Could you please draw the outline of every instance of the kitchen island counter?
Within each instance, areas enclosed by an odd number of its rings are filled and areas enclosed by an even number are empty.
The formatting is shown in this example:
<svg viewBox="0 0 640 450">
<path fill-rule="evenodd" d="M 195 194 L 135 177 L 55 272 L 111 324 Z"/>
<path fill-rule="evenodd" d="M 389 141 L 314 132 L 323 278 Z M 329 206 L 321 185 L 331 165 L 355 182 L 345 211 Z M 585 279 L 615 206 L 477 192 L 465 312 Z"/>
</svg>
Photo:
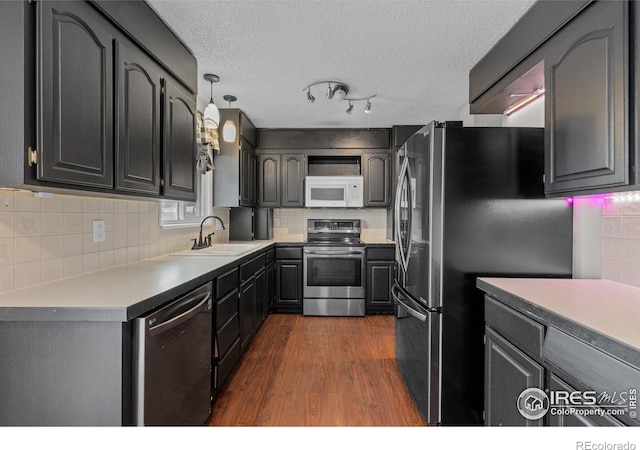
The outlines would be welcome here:
<svg viewBox="0 0 640 450">
<path fill-rule="evenodd" d="M 552 326 L 599 349 L 634 365 L 640 368 L 640 288 L 600 279 L 543 279 L 521 278 L 478 278 L 476 286 L 492 297 L 547 326 Z"/>
<path fill-rule="evenodd" d="M 125 322 L 169 301 L 181 294 L 211 280 L 231 267 L 251 258 L 257 252 L 263 251 L 274 244 L 274 241 L 250 241 L 256 247 L 249 252 L 236 256 L 180 256 L 166 255 L 112 268 L 0 294 L 0 321 L 106 321 Z"/>
</svg>

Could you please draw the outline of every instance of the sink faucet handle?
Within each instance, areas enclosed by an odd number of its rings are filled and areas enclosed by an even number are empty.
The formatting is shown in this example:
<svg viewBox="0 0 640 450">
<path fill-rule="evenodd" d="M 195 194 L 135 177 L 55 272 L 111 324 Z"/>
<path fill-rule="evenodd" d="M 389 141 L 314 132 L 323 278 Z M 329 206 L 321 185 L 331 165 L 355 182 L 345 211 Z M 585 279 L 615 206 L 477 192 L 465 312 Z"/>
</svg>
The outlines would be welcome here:
<svg viewBox="0 0 640 450">
<path fill-rule="evenodd" d="M 190 239 L 195 243 L 193 243 L 192 250 L 197 248 L 197 238 L 192 238 L 194 239 Z"/>
</svg>

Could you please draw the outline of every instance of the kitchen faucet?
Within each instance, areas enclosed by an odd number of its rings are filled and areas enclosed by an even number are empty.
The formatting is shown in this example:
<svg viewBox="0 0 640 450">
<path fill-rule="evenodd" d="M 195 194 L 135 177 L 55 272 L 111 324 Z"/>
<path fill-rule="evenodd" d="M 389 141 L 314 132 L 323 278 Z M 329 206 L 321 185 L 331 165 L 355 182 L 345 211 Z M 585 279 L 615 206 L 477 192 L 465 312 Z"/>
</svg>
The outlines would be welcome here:
<svg viewBox="0 0 640 450">
<path fill-rule="evenodd" d="M 216 219 L 219 221 L 222 228 L 224 231 L 225 227 L 224 223 L 220 217 L 213 215 L 205 217 L 202 221 L 200 225 L 199 238 L 197 239 L 192 239 L 194 243 L 191 250 L 196 250 L 206 248 L 211 246 L 211 236 L 215 234 L 214 232 L 210 233 L 203 239 L 203 226 L 206 220 L 211 218 Z"/>
</svg>

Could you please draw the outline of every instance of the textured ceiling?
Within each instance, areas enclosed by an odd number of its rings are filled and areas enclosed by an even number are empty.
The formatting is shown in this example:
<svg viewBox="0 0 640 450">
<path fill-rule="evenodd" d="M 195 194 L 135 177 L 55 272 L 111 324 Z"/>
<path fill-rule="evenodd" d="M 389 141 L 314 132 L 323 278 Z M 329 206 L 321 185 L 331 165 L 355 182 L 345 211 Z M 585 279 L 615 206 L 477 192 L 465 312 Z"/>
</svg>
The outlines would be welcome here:
<svg viewBox="0 0 640 450">
<path fill-rule="evenodd" d="M 146 0 L 194 53 L 198 61 L 198 101 L 201 110 L 210 97 L 210 86 L 201 76 L 206 73 L 218 74 L 221 81 L 213 86 L 213 99 L 221 109 L 229 106 L 222 98 L 227 93 L 239 98 L 231 107 L 242 109 L 256 126 L 262 128 L 315 127 L 389 127 L 394 125 L 427 123 L 432 120 L 456 119 L 458 112 L 468 101 L 468 75 L 470 70 L 533 4 L 534 0 L 459 0 L 447 1 L 425 0 L 344 1 L 320 0 L 295 1 L 247 0 L 224 1 L 214 0 Z M 371 114 L 363 114 L 364 102 L 356 103 L 351 115 L 346 114 L 347 102 L 327 99 L 322 85 L 311 89 L 317 101 L 310 105 L 302 88 L 323 78 L 341 81 L 350 86 L 349 97 L 365 97 L 373 94 Z"/>
</svg>

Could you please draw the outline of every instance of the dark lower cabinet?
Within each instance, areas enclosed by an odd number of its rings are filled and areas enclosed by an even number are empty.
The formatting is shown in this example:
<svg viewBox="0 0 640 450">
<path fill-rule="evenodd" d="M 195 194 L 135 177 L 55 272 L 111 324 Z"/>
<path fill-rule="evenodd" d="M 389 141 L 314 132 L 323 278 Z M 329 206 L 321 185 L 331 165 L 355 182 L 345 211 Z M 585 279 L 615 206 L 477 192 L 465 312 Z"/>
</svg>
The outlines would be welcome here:
<svg viewBox="0 0 640 450">
<path fill-rule="evenodd" d="M 579 427 L 600 426 L 624 426 L 623 424 L 610 415 L 596 413 L 597 407 L 581 405 L 577 407 L 574 405 L 569 405 L 565 399 L 559 402 L 562 406 L 559 405 L 554 408 L 563 411 L 548 415 L 548 426 L 575 426 Z M 550 372 L 548 382 L 548 390 L 555 392 L 565 392 L 570 394 L 576 391 L 572 386 L 555 374 Z M 579 414 L 577 410 L 584 411 L 589 411 L 589 415 L 583 414 Z"/>
<path fill-rule="evenodd" d="M 86 2 L 51 1 L 37 3 L 38 25 L 38 45 L 40 60 L 38 67 L 38 78 L 39 114 L 37 180 L 82 186 L 113 189 L 113 44 L 115 31 L 103 17 Z"/>
<path fill-rule="evenodd" d="M 256 298 L 256 291 L 255 278 L 251 277 L 242 284 L 240 288 L 239 301 L 240 328 L 241 346 L 242 352 L 246 349 L 255 332 L 255 320 Z"/>
<path fill-rule="evenodd" d="M 253 321 L 254 319 L 254 334 L 259 329 L 263 322 L 265 317 L 265 308 L 267 291 L 266 287 L 266 270 L 262 268 L 255 276 L 255 294 L 256 298 L 255 303 L 255 307 Z"/>
<path fill-rule="evenodd" d="M 485 330 L 486 341 L 485 352 L 485 425 L 494 426 L 543 426 L 543 420 L 530 420 L 521 415 L 517 408 L 517 399 L 523 391 L 529 388 L 544 389 L 544 371 L 543 367 L 525 354 L 509 341 L 487 326 Z"/>
<path fill-rule="evenodd" d="M 272 309 L 273 308 L 275 292 L 275 263 L 271 262 L 266 266 L 265 271 L 265 291 L 264 314 L 265 319 Z"/>
<path fill-rule="evenodd" d="M 275 257 L 275 295 L 273 308 L 275 312 L 282 313 L 302 313 L 303 297 L 303 274 L 302 247 L 277 247 Z"/>
<path fill-rule="evenodd" d="M 367 260 L 366 265 L 366 295 L 365 310 L 366 314 L 391 314 L 394 310 L 394 303 L 391 294 L 391 288 L 393 283 L 395 272 L 395 249 L 392 245 L 388 247 L 374 247 L 366 249 Z"/>
<path fill-rule="evenodd" d="M 126 41 L 116 41 L 116 48 L 116 121 L 118 129 L 116 143 L 116 190 L 160 195 L 160 163 L 161 129 L 160 118 L 161 96 L 161 70 L 153 61 L 134 45 Z"/>
<path fill-rule="evenodd" d="M 239 269 L 236 267 L 215 278 L 214 288 L 216 303 L 214 314 L 214 327 L 212 365 L 212 397 L 214 397 L 228 378 L 241 356 L 240 333 L 239 294 Z"/>
</svg>

